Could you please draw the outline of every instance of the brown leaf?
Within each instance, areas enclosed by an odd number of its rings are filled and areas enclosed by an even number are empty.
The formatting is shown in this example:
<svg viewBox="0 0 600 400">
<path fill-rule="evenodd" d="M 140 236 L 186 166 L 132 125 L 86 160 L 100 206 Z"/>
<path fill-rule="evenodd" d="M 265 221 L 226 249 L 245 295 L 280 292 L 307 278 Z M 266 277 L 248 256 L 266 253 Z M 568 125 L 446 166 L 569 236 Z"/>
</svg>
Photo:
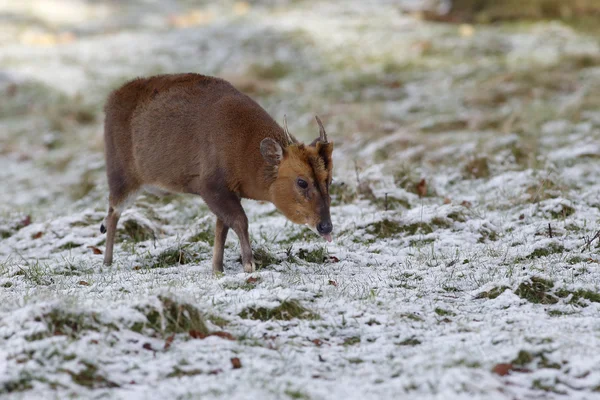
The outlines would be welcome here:
<svg viewBox="0 0 600 400">
<path fill-rule="evenodd" d="M 209 334 L 209 336 L 216 336 L 224 339 L 231 340 L 235 340 L 234 336 L 227 332 L 221 331 L 217 331 Z"/>
<path fill-rule="evenodd" d="M 513 365 L 509 363 L 499 363 L 492 368 L 492 373 L 502 376 L 508 375 L 513 368 Z"/>
<path fill-rule="evenodd" d="M 190 330 L 189 333 L 190 336 L 195 339 L 204 339 L 207 335 L 202 332 L 195 330 Z"/>
<path fill-rule="evenodd" d="M 147 342 L 143 344 L 143 348 L 147 350 L 154 351 L 154 349 L 153 349 L 151 344 Z"/>
<path fill-rule="evenodd" d="M 312 342 L 318 347 L 320 347 L 323 343 L 323 341 L 322 340 L 317 338 L 318 339 L 313 339 Z"/>
<path fill-rule="evenodd" d="M 233 369 L 237 369 L 242 368 L 242 365 L 240 359 L 236 357 L 232 358 L 231 357 L 231 361 Z"/>
<path fill-rule="evenodd" d="M 416 190 L 419 197 L 423 197 L 426 196 L 427 192 L 427 184 L 425 179 L 421 179 L 421 180 L 416 186 Z"/>
<path fill-rule="evenodd" d="M 339 258 L 338 258 L 334 256 L 330 256 L 330 258 L 329 256 L 330 262 L 335 263 L 340 261 Z"/>
<path fill-rule="evenodd" d="M 142 268 L 139 266 L 135 266 L 134 265 L 133 270 L 139 270 Z"/>
<path fill-rule="evenodd" d="M 43 231 L 42 233 L 41 231 L 36 233 L 31 236 L 32 239 L 38 239 L 42 237 L 43 235 Z"/>
<path fill-rule="evenodd" d="M 171 345 L 174 340 L 174 334 L 168 336 L 165 342 L 164 349 L 164 350 L 168 350 L 171 346 Z"/>
<path fill-rule="evenodd" d="M 329 282 L 329 286 L 330 285 L 337 287 L 338 286 L 337 282 L 333 280 L 329 280 L 328 284 Z"/>
<path fill-rule="evenodd" d="M 254 283 L 258 282 L 259 278 L 255 277 L 251 277 L 253 276 L 249 277 L 246 281 L 248 283 L 254 284 Z"/>
<path fill-rule="evenodd" d="M 467 208 L 471 208 L 472 207 L 472 203 L 468 201 L 465 200 L 461 202 L 461 205 Z"/>
<path fill-rule="evenodd" d="M 99 255 L 104 253 L 98 248 L 94 246 L 90 246 L 92 245 L 86 247 L 92 249 L 93 253 L 94 254 Z"/>
<path fill-rule="evenodd" d="M 20 223 L 21 227 L 25 227 L 31 224 L 32 220 L 30 215 L 27 215 Z"/>
<path fill-rule="evenodd" d="M 81 281 L 78 282 L 79 285 L 88 286 L 90 286 L 90 284 L 86 281 L 81 280 Z"/>
<path fill-rule="evenodd" d="M 525 217 L 524 213 L 523 215 L 522 213 L 519 217 L 519 220 L 523 220 Z"/>
<path fill-rule="evenodd" d="M 446 197 L 444 199 L 444 204 L 451 204 L 451 202 L 450 198 Z"/>
<path fill-rule="evenodd" d="M 223 372 L 223 370 L 219 368 L 218 369 L 210 370 L 208 373 L 208 375 L 216 375 Z"/>
</svg>

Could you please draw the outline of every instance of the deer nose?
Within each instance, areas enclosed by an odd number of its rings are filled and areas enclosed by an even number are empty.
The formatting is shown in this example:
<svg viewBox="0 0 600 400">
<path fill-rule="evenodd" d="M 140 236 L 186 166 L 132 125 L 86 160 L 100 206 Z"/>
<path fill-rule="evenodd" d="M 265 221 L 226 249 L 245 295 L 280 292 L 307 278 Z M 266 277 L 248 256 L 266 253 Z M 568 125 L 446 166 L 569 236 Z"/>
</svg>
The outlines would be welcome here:
<svg viewBox="0 0 600 400">
<path fill-rule="evenodd" d="M 332 228 L 332 223 L 329 221 L 321 221 L 317 226 L 317 231 L 321 234 L 327 234 L 331 233 L 333 226 Z"/>
</svg>

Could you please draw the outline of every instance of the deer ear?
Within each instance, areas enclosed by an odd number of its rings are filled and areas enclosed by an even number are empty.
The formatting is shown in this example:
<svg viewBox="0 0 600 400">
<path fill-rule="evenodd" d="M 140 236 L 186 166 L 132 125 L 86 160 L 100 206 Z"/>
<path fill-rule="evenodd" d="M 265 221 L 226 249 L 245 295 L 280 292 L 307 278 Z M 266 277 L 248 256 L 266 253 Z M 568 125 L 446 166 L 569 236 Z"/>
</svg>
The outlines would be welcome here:
<svg viewBox="0 0 600 400">
<path fill-rule="evenodd" d="M 267 163 L 274 166 L 279 165 L 283 157 L 283 150 L 280 144 L 271 138 L 266 138 L 261 141 L 260 146 L 260 150 L 261 154 Z"/>
</svg>

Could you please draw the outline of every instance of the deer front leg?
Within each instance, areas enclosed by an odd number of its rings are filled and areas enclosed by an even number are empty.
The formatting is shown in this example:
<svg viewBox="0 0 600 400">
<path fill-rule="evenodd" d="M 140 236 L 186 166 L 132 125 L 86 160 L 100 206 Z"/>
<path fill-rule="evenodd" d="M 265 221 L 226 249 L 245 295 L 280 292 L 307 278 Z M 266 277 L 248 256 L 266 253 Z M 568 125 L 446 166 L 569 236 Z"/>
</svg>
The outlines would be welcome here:
<svg viewBox="0 0 600 400">
<path fill-rule="evenodd" d="M 227 232 L 224 228 L 221 232 L 222 239 L 217 237 L 219 232 L 219 220 L 225 229 L 225 226 L 231 228 L 239 238 L 242 256 L 242 262 L 245 272 L 255 272 L 255 264 L 252 257 L 252 250 L 248 230 L 248 220 L 241 204 L 240 198 L 234 192 L 220 190 L 214 187 L 208 189 L 201 192 L 206 203 L 211 210 L 217 217 L 215 244 L 213 256 L 213 270 L 217 272 L 222 272 L 223 246 Z"/>
<path fill-rule="evenodd" d="M 215 235 L 213 253 L 213 271 L 215 274 L 223 272 L 223 260 L 225 243 L 229 229 L 229 227 L 223 223 L 223 221 L 219 218 L 217 218 L 215 229 Z"/>
</svg>

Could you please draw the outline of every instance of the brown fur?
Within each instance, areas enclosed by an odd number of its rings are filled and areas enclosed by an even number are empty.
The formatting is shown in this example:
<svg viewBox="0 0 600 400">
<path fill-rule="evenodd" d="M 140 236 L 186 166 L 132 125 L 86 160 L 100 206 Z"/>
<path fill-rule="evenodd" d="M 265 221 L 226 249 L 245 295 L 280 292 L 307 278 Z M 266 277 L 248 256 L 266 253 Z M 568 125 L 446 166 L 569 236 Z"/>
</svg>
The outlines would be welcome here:
<svg viewBox="0 0 600 400">
<path fill-rule="evenodd" d="M 223 247 L 229 228 L 234 229 L 240 240 L 244 269 L 249 272 L 254 270 L 248 232 L 248 221 L 240 202 L 240 198 L 270 201 L 291 221 L 308 225 L 314 229 L 322 220 L 330 223 L 329 210 L 329 186 L 332 174 L 331 154 L 334 144 L 316 141 L 306 146 L 289 137 L 261 106 L 222 79 L 195 74 L 178 74 L 135 79 L 111 93 L 105 107 L 105 150 L 109 188 L 109 210 L 106 220 L 107 238 L 105 264 L 111 264 L 115 232 L 119 217 L 128 200 L 132 200 L 140 189 L 149 188 L 172 192 L 194 193 L 201 196 L 217 217 L 213 267 L 215 271 L 222 271 Z M 310 184 L 308 188 L 302 190 L 297 183 L 299 176 Z"/>
</svg>

